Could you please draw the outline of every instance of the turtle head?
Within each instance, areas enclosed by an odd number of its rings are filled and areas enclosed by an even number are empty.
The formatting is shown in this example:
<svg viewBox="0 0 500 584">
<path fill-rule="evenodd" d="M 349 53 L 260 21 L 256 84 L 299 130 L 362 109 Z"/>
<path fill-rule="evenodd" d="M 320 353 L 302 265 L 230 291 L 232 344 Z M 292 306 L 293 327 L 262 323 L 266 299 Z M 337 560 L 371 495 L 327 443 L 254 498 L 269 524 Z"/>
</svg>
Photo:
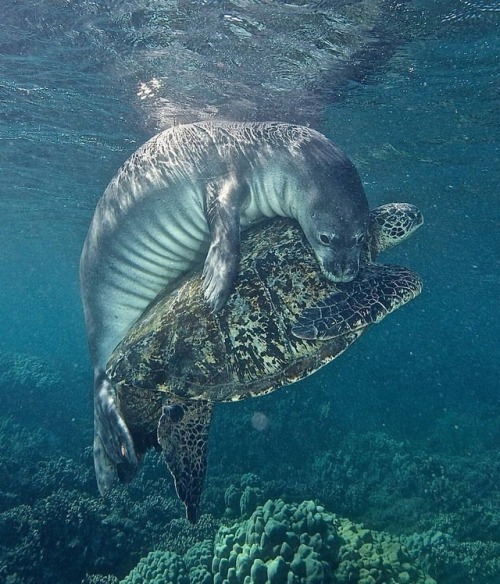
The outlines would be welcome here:
<svg viewBox="0 0 500 584">
<path fill-rule="evenodd" d="M 372 261 L 378 256 L 380 252 L 387 250 L 403 241 L 417 230 L 424 222 L 423 216 L 421 212 L 416 206 L 405 203 L 390 203 L 378 207 L 370 211 L 367 244 L 365 248 L 365 252 L 368 261 Z"/>
</svg>

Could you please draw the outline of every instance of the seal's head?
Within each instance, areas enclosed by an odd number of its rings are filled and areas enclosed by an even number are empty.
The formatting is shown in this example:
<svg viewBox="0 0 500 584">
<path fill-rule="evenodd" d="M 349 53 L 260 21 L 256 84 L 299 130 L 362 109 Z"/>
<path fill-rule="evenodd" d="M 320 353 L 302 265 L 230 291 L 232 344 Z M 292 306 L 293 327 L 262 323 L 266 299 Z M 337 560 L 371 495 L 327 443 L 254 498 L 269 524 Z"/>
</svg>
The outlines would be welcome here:
<svg viewBox="0 0 500 584">
<path fill-rule="evenodd" d="M 361 253 L 366 236 L 369 223 L 369 205 L 359 176 L 351 162 L 346 160 L 340 165 L 336 165 L 335 171 L 330 174 L 328 184 L 311 184 L 308 189 L 308 202 L 299 217 L 299 221 L 305 234 L 317 257 L 323 274 L 329 279 L 335 282 L 348 282 L 354 279 L 358 273 Z"/>
</svg>

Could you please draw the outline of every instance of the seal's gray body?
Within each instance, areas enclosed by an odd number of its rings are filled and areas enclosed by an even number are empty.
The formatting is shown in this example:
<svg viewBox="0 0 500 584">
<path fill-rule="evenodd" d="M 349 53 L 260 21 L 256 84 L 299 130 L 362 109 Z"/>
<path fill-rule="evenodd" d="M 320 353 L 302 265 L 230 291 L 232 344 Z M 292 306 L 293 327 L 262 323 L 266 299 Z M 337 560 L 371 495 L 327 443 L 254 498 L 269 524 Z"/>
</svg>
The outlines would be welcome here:
<svg viewBox="0 0 500 584">
<path fill-rule="evenodd" d="M 339 218 L 343 213 L 345 222 L 353 221 L 353 211 L 368 215 L 360 196 L 344 196 L 337 187 L 338 170 L 352 167 L 340 150 L 319 133 L 304 127 L 285 124 L 244 124 L 201 123 L 171 128 L 159 134 L 142 146 L 123 166 L 110 183 L 98 204 L 84 247 L 81 264 L 82 292 L 92 360 L 101 368 L 127 330 L 160 291 L 169 286 L 206 257 L 211 239 L 209 222 L 210 214 L 217 213 L 221 206 L 240 206 L 240 223 L 243 228 L 266 217 L 283 216 L 300 220 L 315 196 L 324 199 L 326 209 L 334 202 Z"/>
<path fill-rule="evenodd" d="M 358 174 L 350 161 L 333 143 L 316 131 L 300 126 L 277 123 L 247 124 L 205 122 L 169 128 L 148 141 L 126 162 L 110 183 L 98 204 L 83 250 L 80 267 L 82 295 L 91 357 L 95 373 L 96 435 L 96 466 L 99 481 L 106 463 L 97 459 L 109 457 L 116 461 L 123 457 L 134 459 L 133 446 L 114 400 L 113 388 L 105 378 L 104 369 L 109 356 L 130 327 L 160 292 L 174 285 L 185 273 L 204 260 L 204 293 L 213 308 L 220 309 L 232 290 L 238 269 L 240 230 L 267 217 L 281 216 L 296 219 L 300 224 L 326 276 L 334 281 L 350 281 L 357 274 L 361 246 L 368 222 L 368 204 Z M 106 480 L 101 480 L 99 490 L 106 491 Z"/>
</svg>

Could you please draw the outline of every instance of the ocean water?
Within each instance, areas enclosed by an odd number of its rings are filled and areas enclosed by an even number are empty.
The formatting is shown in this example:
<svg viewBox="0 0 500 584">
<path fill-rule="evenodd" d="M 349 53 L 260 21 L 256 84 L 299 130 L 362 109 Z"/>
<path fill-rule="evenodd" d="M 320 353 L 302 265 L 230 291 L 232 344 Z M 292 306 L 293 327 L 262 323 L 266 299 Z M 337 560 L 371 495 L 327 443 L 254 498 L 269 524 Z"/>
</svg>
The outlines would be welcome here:
<svg viewBox="0 0 500 584">
<path fill-rule="evenodd" d="M 0 584 L 114 582 L 123 579 L 148 552 L 170 550 L 186 566 L 185 552 L 203 540 L 212 540 L 220 526 L 241 523 L 268 499 L 282 499 L 289 505 L 315 499 L 327 512 L 371 530 L 371 540 L 399 545 L 399 567 L 381 568 L 371 550 L 353 551 L 349 575 L 339 573 L 339 556 L 328 556 L 335 577 L 311 569 L 301 582 L 425 582 L 418 569 L 439 583 L 500 582 L 500 504 L 499 294 L 499 119 L 498 72 L 500 3 L 483 0 L 326 2 L 204 1 L 3 1 L 0 28 L 0 490 Z M 412 202 L 423 211 L 426 223 L 418 233 L 383 259 L 411 267 L 423 277 L 424 290 L 420 297 L 372 329 L 344 355 L 309 379 L 268 396 L 218 407 L 212 429 L 201 524 L 189 527 L 159 456 L 148 455 L 137 479 L 105 500 L 99 498 L 93 475 L 91 374 L 78 287 L 78 258 L 97 199 L 121 163 L 152 134 L 173 122 L 207 118 L 280 119 L 312 125 L 337 142 L 356 163 L 372 207 L 390 201 Z M 151 568 L 148 579 L 131 576 L 130 582 L 210 582 L 192 570 L 190 576 L 155 576 Z"/>
</svg>

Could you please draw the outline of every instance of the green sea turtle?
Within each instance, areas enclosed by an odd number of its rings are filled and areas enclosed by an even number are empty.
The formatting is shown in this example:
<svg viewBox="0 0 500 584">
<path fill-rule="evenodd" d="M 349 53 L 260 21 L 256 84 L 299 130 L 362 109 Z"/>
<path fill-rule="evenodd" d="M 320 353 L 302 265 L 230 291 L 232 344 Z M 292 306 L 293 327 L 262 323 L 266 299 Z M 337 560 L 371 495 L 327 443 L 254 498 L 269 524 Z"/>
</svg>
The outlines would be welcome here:
<svg viewBox="0 0 500 584">
<path fill-rule="evenodd" d="M 399 243 L 423 223 L 422 215 L 416 207 L 406 204 L 387 204 L 371 211 L 361 270 L 352 282 L 334 283 L 323 275 L 313 252 L 298 224 L 287 219 L 276 219 L 247 231 L 242 242 L 241 266 L 235 290 L 222 310 L 213 313 L 203 300 L 202 272 L 190 276 L 173 292 L 159 296 L 128 332 L 108 361 L 107 375 L 116 388 L 118 405 L 131 434 L 139 456 L 152 446 L 161 448 L 174 479 L 178 497 L 185 503 L 187 519 L 196 522 L 206 465 L 207 438 L 214 403 L 234 401 L 264 394 L 308 376 L 346 350 L 364 331 L 369 324 L 375 323 L 421 293 L 421 281 L 415 273 L 403 267 L 373 263 L 379 252 Z M 123 464 L 115 468 L 122 481 L 131 478 L 134 469 Z"/>
</svg>

